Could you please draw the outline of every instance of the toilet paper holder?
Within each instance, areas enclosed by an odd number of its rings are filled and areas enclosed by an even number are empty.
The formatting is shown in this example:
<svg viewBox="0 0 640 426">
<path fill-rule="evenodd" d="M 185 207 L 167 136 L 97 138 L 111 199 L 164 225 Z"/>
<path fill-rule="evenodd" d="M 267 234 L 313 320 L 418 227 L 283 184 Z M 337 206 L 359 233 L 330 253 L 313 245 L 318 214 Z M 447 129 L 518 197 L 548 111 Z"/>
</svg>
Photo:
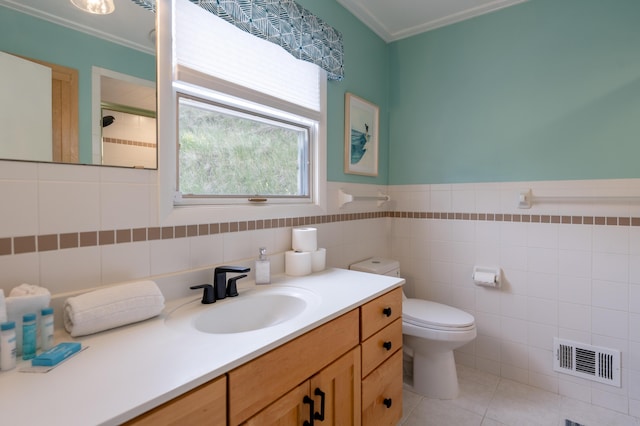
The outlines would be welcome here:
<svg viewBox="0 0 640 426">
<path fill-rule="evenodd" d="M 474 266 L 473 271 L 472 278 L 475 285 L 488 287 L 492 287 L 496 288 L 500 287 L 501 279 L 501 269 L 498 267 Z"/>
</svg>

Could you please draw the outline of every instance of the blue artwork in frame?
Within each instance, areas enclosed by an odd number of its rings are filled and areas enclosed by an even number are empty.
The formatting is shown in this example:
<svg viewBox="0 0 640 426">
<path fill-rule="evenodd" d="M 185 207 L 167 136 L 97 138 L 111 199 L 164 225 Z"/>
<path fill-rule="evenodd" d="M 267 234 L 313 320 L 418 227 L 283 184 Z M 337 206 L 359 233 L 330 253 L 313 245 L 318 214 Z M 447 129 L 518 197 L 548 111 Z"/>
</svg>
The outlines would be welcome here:
<svg viewBox="0 0 640 426">
<path fill-rule="evenodd" d="M 356 96 L 350 93 L 346 93 L 345 100 L 345 173 L 372 176 L 378 176 L 378 146 L 379 108 L 374 104 Z"/>
</svg>

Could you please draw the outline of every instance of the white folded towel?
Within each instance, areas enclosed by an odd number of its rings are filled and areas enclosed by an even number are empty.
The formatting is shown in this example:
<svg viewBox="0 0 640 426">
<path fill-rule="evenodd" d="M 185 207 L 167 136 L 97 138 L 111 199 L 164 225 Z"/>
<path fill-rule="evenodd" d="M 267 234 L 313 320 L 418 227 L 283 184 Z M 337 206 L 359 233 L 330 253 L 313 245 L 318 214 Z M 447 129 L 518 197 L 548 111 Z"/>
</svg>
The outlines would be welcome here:
<svg viewBox="0 0 640 426">
<path fill-rule="evenodd" d="M 64 327 L 74 337 L 86 335 L 137 322 L 157 316 L 164 308 L 164 297 L 154 281 L 142 281 L 119 285 L 104 289 L 94 291 L 77 296 L 68 298 L 64 305 Z"/>
<path fill-rule="evenodd" d="M 35 285 L 25 283 L 13 288 L 10 292 L 9 297 L 35 296 L 38 295 L 50 295 L 49 289 Z"/>
</svg>

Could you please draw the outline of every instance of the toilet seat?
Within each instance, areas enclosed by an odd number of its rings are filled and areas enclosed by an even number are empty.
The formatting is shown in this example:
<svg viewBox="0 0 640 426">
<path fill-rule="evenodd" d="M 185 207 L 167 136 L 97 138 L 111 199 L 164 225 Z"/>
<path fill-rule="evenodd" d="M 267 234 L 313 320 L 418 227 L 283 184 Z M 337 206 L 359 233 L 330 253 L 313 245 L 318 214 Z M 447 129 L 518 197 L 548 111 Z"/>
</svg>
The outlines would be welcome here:
<svg viewBox="0 0 640 426">
<path fill-rule="evenodd" d="M 475 328 L 475 321 L 473 316 L 468 313 L 453 307 L 435 302 L 419 299 L 405 299 L 403 302 L 403 321 L 416 326 L 438 330 L 449 331 L 467 331 Z"/>
</svg>

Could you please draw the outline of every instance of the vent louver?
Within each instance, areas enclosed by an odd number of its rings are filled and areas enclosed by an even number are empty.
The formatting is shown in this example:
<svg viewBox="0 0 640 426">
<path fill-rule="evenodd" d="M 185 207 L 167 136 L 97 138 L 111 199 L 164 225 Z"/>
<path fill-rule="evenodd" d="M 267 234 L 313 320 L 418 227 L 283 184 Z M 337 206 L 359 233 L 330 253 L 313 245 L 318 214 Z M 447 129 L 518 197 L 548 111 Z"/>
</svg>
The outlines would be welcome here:
<svg viewBox="0 0 640 426">
<path fill-rule="evenodd" d="M 560 372 L 602 383 L 620 387 L 620 352 L 616 350 L 612 349 L 588 345 L 563 339 L 554 338 L 554 370 Z"/>
</svg>

